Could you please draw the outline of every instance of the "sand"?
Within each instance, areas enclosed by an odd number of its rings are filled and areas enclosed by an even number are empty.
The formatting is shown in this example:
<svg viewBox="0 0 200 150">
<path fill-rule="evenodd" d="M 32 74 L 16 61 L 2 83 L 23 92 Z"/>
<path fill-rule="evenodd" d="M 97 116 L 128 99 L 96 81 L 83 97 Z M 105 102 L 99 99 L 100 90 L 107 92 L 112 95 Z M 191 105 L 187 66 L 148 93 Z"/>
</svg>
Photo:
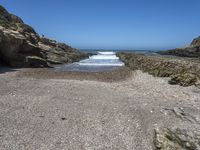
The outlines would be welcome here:
<svg viewBox="0 0 200 150">
<path fill-rule="evenodd" d="M 0 150 L 45 150 L 88 149 L 116 149 L 153 150 L 153 144 L 154 129 L 158 127 L 179 128 L 189 131 L 199 131 L 200 127 L 200 89 L 193 86 L 189 87 L 183 87 L 176 85 L 169 85 L 166 78 L 157 78 L 140 71 L 134 71 L 121 81 L 109 82 L 106 80 L 96 80 L 96 77 L 90 80 L 83 77 L 79 78 L 73 78 L 73 75 L 66 78 L 62 77 L 57 78 L 51 75 L 46 78 L 36 76 L 38 70 L 34 70 L 35 74 L 31 75 L 30 70 L 24 69 L 19 70 L 8 70 L 0 73 Z M 172 110 L 183 109 L 186 115 L 182 117 L 179 116 Z"/>
</svg>

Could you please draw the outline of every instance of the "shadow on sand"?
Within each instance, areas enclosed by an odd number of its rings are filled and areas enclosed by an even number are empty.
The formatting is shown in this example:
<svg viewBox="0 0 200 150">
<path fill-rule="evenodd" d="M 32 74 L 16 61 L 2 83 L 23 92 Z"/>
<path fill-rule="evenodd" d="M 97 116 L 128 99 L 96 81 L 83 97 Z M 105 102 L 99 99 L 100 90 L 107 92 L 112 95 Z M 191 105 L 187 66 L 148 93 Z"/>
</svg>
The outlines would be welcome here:
<svg viewBox="0 0 200 150">
<path fill-rule="evenodd" d="M 0 66 L 0 74 L 8 72 L 13 72 L 17 70 L 15 68 L 11 68 L 4 66 Z"/>
</svg>

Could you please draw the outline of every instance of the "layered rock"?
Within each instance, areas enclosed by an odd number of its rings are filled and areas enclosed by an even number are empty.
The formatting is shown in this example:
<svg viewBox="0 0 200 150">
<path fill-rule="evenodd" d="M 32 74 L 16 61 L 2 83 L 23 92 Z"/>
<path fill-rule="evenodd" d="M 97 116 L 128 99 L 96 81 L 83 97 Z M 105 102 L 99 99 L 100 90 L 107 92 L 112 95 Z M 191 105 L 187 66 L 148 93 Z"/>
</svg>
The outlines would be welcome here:
<svg viewBox="0 0 200 150">
<path fill-rule="evenodd" d="M 162 77 L 169 77 L 171 78 L 169 82 L 171 84 L 178 84 L 182 86 L 187 86 L 194 85 L 199 86 L 200 74 L 200 61 L 197 59 L 190 59 L 174 57 L 163 56 L 155 55 L 148 55 L 132 53 L 119 53 L 118 55 L 120 58 L 125 64 L 127 66 L 134 70 L 138 69 L 148 73 L 155 76 Z"/>
<path fill-rule="evenodd" d="M 163 51 L 159 51 L 158 53 L 162 55 L 171 55 L 183 57 L 200 57 L 200 37 L 196 38 L 195 38 L 190 45 L 190 46 L 183 48 L 179 48 L 171 50 Z"/>
<path fill-rule="evenodd" d="M 0 6 L 0 61 L 5 63 L 13 67 L 47 67 L 53 64 L 71 63 L 87 57 L 87 55 L 78 51 L 78 50 L 71 47 L 63 43 L 59 43 L 54 40 L 51 40 L 47 38 L 41 38 L 35 31 L 32 27 L 24 23 L 21 18 L 9 13 L 6 9 Z"/>
</svg>

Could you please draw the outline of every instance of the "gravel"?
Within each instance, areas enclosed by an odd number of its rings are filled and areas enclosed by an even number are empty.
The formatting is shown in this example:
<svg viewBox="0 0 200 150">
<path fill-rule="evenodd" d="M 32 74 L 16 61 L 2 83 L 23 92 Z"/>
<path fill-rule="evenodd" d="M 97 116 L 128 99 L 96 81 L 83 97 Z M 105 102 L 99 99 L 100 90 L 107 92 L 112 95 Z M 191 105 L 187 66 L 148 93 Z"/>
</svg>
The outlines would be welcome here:
<svg viewBox="0 0 200 150">
<path fill-rule="evenodd" d="M 133 71 L 126 79 L 111 83 L 106 80 L 97 80 L 90 75 L 91 80 L 86 79 L 82 73 L 78 78 L 73 78 L 73 75 L 66 77 L 48 76 L 39 77 L 31 74 L 30 70 L 22 69 L 12 72 L 8 71 L 0 74 L 0 150 L 47 150 L 84 149 L 88 150 L 93 149 L 119 149 L 150 150 L 154 149 L 153 143 L 154 129 L 160 127 L 174 128 L 178 127 L 192 132 L 199 131 L 200 127 L 200 89 L 193 86 L 189 87 L 183 87 L 176 85 L 169 85 L 166 78 L 156 78 L 140 71 Z M 175 113 L 178 109 L 182 110 L 196 121 L 191 121 L 185 115 L 183 119 Z M 41 71 L 31 70 L 36 74 Z"/>
</svg>

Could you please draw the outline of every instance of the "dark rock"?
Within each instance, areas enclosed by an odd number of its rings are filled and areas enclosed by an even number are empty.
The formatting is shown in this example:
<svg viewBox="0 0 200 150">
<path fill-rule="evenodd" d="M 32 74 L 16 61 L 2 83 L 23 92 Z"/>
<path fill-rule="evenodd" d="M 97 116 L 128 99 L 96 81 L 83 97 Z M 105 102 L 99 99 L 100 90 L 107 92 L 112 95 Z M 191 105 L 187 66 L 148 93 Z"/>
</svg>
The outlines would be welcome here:
<svg viewBox="0 0 200 150">
<path fill-rule="evenodd" d="M 74 52 L 72 51 L 76 51 L 78 50 L 71 47 L 70 46 L 65 44 L 66 43 L 57 43 L 56 47 L 57 45 L 57 48 L 63 49 L 61 50 L 67 51 L 65 50 L 69 51 Z"/>
<path fill-rule="evenodd" d="M 23 20 L 19 17 L 13 14 L 10 14 L 11 21 L 14 23 L 17 23 L 24 24 Z"/>
<path fill-rule="evenodd" d="M 35 56 L 27 56 L 26 58 L 26 62 L 28 66 L 33 67 L 49 67 L 49 65 L 47 61 L 39 57 Z"/>
<path fill-rule="evenodd" d="M 56 47 L 56 43 L 58 43 L 54 40 L 53 40 L 46 38 L 42 37 L 41 39 L 40 37 L 40 41 L 44 44 Z"/>
<path fill-rule="evenodd" d="M 67 118 L 63 117 L 60 119 L 64 121 L 65 120 L 67 120 Z"/>
<path fill-rule="evenodd" d="M 183 48 L 181 49 L 182 48 L 172 50 L 164 51 L 159 51 L 158 53 L 162 55 L 171 55 L 183 57 L 200 57 L 200 46 L 192 46 L 190 47 Z"/>
<path fill-rule="evenodd" d="M 17 25 L 17 31 L 18 31 L 23 34 L 27 33 L 26 32 L 30 34 L 31 33 L 35 34 L 36 36 L 36 33 L 34 29 L 30 26 L 26 24 L 19 23 L 15 24 Z"/>
<path fill-rule="evenodd" d="M 195 38 L 190 45 L 190 46 L 183 48 L 179 48 L 171 50 L 163 51 L 159 51 L 158 53 L 162 55 L 171 55 L 183 57 L 200 57 L 200 37 L 196 38 Z"/>
<path fill-rule="evenodd" d="M 43 118 L 46 116 L 42 115 L 38 117 Z"/>
</svg>

